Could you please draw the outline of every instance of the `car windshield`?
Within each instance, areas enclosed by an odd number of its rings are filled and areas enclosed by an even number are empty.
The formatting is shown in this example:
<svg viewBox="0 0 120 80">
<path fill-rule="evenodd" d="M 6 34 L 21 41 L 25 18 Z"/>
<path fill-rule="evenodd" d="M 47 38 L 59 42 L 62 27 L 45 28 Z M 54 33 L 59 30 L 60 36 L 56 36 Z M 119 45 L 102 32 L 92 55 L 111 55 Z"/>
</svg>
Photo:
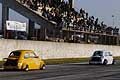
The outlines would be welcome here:
<svg viewBox="0 0 120 80">
<path fill-rule="evenodd" d="M 103 52 L 101 51 L 95 51 L 93 55 L 94 56 L 102 56 Z"/>
<path fill-rule="evenodd" d="M 20 56 L 20 52 L 18 51 L 13 51 L 15 52 L 11 52 L 9 56 L 10 57 L 16 56 L 19 57 Z"/>
</svg>

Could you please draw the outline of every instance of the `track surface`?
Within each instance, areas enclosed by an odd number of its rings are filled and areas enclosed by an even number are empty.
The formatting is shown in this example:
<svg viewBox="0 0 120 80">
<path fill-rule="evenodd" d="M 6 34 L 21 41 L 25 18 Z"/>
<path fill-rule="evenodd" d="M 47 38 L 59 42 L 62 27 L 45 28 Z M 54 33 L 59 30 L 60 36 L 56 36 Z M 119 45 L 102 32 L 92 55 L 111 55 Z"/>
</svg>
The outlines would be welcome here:
<svg viewBox="0 0 120 80">
<path fill-rule="evenodd" d="M 27 72 L 23 71 L 2 71 L 1 69 L 0 74 L 0 80 L 120 80 L 120 65 L 116 64 L 117 65 L 95 65 L 81 64 L 77 63 L 79 64 L 70 64 L 54 65 L 47 65 L 46 70 L 36 70 Z"/>
</svg>

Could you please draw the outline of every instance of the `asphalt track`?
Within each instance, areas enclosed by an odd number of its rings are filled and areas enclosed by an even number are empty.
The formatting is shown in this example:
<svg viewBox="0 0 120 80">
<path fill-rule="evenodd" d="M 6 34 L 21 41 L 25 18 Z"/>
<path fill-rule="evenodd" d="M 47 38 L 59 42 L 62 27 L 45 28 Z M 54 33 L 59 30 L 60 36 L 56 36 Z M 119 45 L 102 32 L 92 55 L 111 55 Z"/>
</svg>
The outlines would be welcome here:
<svg viewBox="0 0 120 80">
<path fill-rule="evenodd" d="M 75 64 L 69 64 L 53 65 L 47 65 L 46 70 L 37 70 L 25 72 L 26 71 L 5 71 L 1 70 L 0 73 L 0 80 L 120 80 L 120 66 L 119 64 L 113 65 L 94 65 L 82 64 L 79 63 Z"/>
</svg>

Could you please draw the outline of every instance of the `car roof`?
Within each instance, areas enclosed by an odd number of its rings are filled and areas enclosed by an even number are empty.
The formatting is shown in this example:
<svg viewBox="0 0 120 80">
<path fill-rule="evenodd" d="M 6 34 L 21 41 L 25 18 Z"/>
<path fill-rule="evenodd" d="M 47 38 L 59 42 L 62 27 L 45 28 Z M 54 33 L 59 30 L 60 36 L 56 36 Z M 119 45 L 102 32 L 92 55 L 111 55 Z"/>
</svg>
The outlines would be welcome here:
<svg viewBox="0 0 120 80">
<path fill-rule="evenodd" d="M 104 52 L 108 52 L 112 53 L 110 51 L 102 50 L 97 50 L 94 52 L 99 51 L 100 51 L 104 53 Z"/>
<path fill-rule="evenodd" d="M 16 51 L 11 51 L 13 52 L 17 51 L 21 52 L 25 51 L 29 51 L 33 52 L 33 50 L 14 50 Z"/>
<path fill-rule="evenodd" d="M 95 50 L 97 51 L 108 52 L 110 51 L 102 50 Z"/>
</svg>

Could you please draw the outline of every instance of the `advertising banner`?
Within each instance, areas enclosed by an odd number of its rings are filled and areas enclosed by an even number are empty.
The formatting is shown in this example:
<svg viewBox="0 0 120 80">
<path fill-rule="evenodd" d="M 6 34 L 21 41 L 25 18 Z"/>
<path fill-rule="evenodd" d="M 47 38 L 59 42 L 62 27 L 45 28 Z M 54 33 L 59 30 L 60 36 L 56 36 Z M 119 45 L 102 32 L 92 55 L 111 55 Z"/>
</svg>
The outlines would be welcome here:
<svg viewBox="0 0 120 80">
<path fill-rule="evenodd" d="M 27 29 L 26 23 L 23 23 L 15 21 L 6 21 L 6 29 L 9 30 L 21 31 L 25 31 L 26 33 Z"/>
</svg>

